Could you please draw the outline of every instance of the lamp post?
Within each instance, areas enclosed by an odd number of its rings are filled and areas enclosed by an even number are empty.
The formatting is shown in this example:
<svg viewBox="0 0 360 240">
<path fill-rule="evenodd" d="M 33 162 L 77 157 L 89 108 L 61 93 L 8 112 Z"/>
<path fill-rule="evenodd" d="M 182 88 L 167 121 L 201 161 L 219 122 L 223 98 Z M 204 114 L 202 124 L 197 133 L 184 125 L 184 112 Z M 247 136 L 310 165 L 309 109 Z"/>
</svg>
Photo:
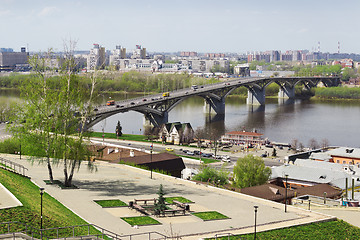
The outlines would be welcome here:
<svg viewBox="0 0 360 240">
<path fill-rule="evenodd" d="M 40 228 L 41 234 L 42 236 L 43 222 L 43 200 L 44 188 L 40 188 L 41 204 L 41 219 Z"/>
<path fill-rule="evenodd" d="M 289 175 L 285 174 L 285 212 L 287 212 L 287 186 L 288 176 Z"/>
<path fill-rule="evenodd" d="M 150 164 L 151 176 L 151 180 L 152 178 L 152 155 L 153 147 L 153 143 L 151 143 L 150 150 Z"/>
<path fill-rule="evenodd" d="M 254 240 L 256 240 L 256 231 L 257 217 L 257 212 L 258 206 L 254 206 L 255 221 L 254 226 Z"/>
</svg>

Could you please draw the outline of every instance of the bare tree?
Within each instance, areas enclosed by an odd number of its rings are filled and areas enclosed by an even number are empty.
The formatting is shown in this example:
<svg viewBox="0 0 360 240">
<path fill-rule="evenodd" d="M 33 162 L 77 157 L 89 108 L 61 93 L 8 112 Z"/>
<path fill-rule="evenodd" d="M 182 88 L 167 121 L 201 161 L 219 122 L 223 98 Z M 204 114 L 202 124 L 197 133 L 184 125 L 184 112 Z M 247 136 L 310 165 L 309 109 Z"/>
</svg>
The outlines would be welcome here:
<svg viewBox="0 0 360 240">
<path fill-rule="evenodd" d="M 304 146 L 300 141 L 298 144 L 299 151 L 303 151 L 304 147 Z"/>
<path fill-rule="evenodd" d="M 317 142 L 314 138 L 311 138 L 309 141 L 309 148 L 313 150 L 319 148 L 319 146 Z"/>
<path fill-rule="evenodd" d="M 291 148 L 295 150 L 298 148 L 299 141 L 297 139 L 293 139 L 291 143 Z"/>
<path fill-rule="evenodd" d="M 325 149 L 326 148 L 329 146 L 329 142 L 328 139 L 325 138 L 321 140 L 321 148 Z"/>
</svg>

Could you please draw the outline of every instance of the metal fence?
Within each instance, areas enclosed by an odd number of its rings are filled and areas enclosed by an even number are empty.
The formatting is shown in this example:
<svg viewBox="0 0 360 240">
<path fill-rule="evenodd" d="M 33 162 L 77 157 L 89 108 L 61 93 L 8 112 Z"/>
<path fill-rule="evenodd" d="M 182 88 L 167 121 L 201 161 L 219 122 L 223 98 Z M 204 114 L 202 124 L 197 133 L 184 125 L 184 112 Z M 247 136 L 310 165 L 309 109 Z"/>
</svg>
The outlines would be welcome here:
<svg viewBox="0 0 360 240">
<path fill-rule="evenodd" d="M 27 177 L 26 172 L 28 169 L 22 165 L 6 159 L 1 157 L 0 158 L 0 167 L 7 170 L 14 172 L 23 176 Z"/>
</svg>

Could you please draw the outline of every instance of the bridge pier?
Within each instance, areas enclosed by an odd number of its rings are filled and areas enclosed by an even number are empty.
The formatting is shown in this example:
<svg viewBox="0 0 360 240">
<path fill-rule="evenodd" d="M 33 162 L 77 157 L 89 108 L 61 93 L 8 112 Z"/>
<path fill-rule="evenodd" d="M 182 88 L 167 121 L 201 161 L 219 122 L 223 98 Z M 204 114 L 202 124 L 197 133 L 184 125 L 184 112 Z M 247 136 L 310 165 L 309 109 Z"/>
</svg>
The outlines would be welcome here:
<svg viewBox="0 0 360 240">
<path fill-rule="evenodd" d="M 220 100 L 216 98 L 212 97 L 206 97 L 204 103 L 204 112 L 207 113 L 211 113 L 211 109 L 213 109 L 216 114 L 225 114 L 225 97 L 222 97 Z"/>
<path fill-rule="evenodd" d="M 278 97 L 280 98 L 287 98 L 291 99 L 295 98 L 295 87 L 294 87 L 283 85 L 282 87 L 281 85 L 279 90 Z"/>
<path fill-rule="evenodd" d="M 168 112 L 166 111 L 164 111 L 162 115 L 162 116 L 156 114 L 150 113 L 145 114 L 145 121 L 147 121 L 151 123 L 154 127 L 159 127 L 160 125 L 168 122 Z"/>
<path fill-rule="evenodd" d="M 252 105 L 264 105 L 265 103 L 265 88 L 260 88 L 262 89 L 251 87 L 253 88 L 249 88 L 248 91 L 247 104 Z"/>
</svg>

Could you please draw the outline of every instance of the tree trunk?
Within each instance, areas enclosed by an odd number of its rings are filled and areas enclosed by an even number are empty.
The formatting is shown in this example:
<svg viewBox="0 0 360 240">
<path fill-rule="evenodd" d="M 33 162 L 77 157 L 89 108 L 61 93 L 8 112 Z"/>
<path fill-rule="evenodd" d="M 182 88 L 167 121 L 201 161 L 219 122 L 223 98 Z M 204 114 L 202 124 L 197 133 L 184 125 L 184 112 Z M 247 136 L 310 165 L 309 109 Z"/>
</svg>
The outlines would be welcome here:
<svg viewBox="0 0 360 240">
<path fill-rule="evenodd" d="M 53 183 L 53 174 L 51 165 L 49 157 L 47 159 L 47 165 L 48 169 L 49 177 L 50 182 Z"/>
</svg>

